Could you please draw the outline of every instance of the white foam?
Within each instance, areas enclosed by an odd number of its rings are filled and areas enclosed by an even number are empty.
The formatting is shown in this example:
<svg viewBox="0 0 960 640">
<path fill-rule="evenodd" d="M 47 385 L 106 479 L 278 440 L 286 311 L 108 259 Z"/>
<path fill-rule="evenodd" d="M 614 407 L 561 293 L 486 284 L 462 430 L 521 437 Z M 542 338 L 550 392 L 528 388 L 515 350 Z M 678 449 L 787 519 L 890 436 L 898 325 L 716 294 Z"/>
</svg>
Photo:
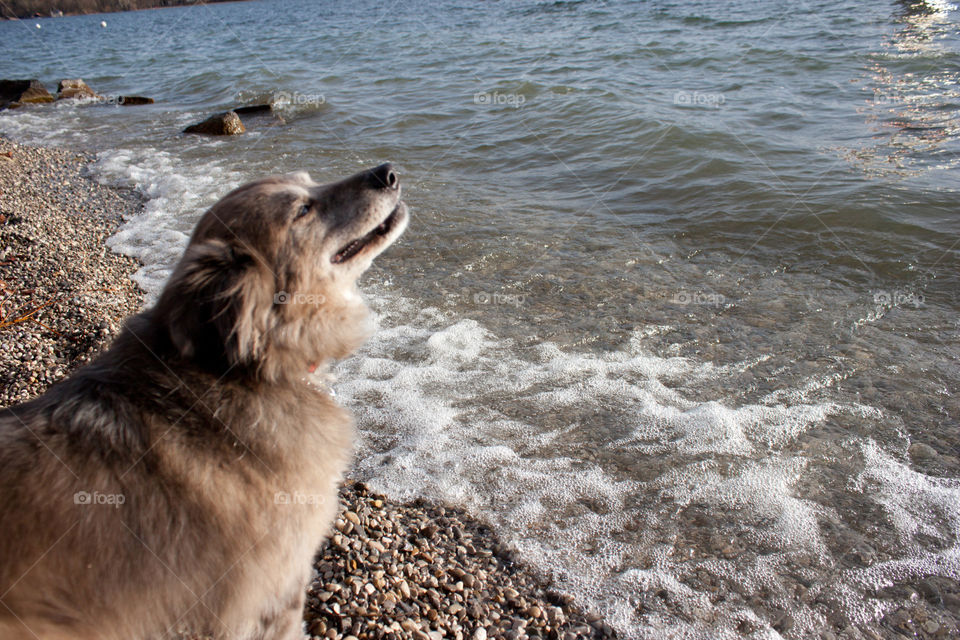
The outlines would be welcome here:
<svg viewBox="0 0 960 640">
<path fill-rule="evenodd" d="M 670 514 L 695 503 L 733 514 L 753 532 L 750 542 L 772 549 L 749 569 L 722 558 L 710 566 L 735 584 L 769 587 L 778 580 L 779 560 L 796 555 L 823 558 L 826 553 L 819 522 L 831 515 L 828 508 L 796 494 L 811 470 L 808 459 L 783 452 L 786 446 L 837 414 L 861 410 L 829 403 L 784 404 L 771 397 L 760 404 L 729 406 L 721 399 L 694 402 L 664 380 L 732 377 L 765 359 L 719 367 L 682 358 L 661 358 L 645 352 L 640 331 L 625 350 L 595 354 L 570 352 L 548 343 L 520 352 L 512 342 L 493 335 L 474 319 L 456 320 L 434 308 L 417 311 L 415 303 L 391 294 L 382 307 L 390 314 L 360 355 L 339 365 L 337 390 L 341 400 L 355 411 L 361 431 L 357 460 L 358 473 L 382 490 L 401 499 L 424 495 L 461 504 L 495 524 L 525 557 L 618 624 L 628 637 L 641 637 L 657 624 L 663 636 L 737 637 L 736 620 L 759 618 L 733 603 L 709 622 L 697 619 L 703 607 L 716 607 L 681 581 L 686 566 L 655 539 L 658 531 L 671 530 Z M 650 614 L 641 622 L 630 602 L 652 587 L 666 590 L 693 622 L 684 623 Z M 634 454 L 647 463 L 658 460 L 664 466 L 653 481 L 643 482 L 611 462 Z M 821 618 L 811 610 L 792 612 L 799 628 L 813 628 Z M 655 551 L 662 560 L 649 569 L 638 569 L 635 558 Z M 603 439 L 600 414 L 626 436 Z M 639 522 L 644 530 L 631 542 L 622 540 L 623 530 Z M 774 637 L 768 626 L 759 635 Z M 817 386 L 809 379 L 801 387 Z"/>
<path fill-rule="evenodd" d="M 212 162 L 196 166 L 187 165 L 169 153 L 150 148 L 143 148 L 135 150 L 121 149 L 99 154 L 94 169 L 102 183 L 132 187 L 146 198 L 143 211 L 124 223 L 107 244 L 112 250 L 139 259 L 144 264 L 132 278 L 147 291 L 147 303 L 158 295 L 185 247 L 197 219 L 213 202 L 240 182 L 240 176 Z"/>
<path fill-rule="evenodd" d="M 910 468 L 905 462 L 898 461 L 874 442 L 866 442 L 862 447 L 865 463 L 865 469 L 858 479 L 857 486 L 885 508 L 892 523 L 904 544 L 909 544 L 919 534 L 947 543 L 960 539 L 960 479 L 929 476 Z"/>
<path fill-rule="evenodd" d="M 960 537 L 960 479 L 929 476 L 914 469 L 881 448 L 875 441 L 861 443 L 861 451 L 864 458 L 864 470 L 851 484 L 851 489 L 862 495 L 863 499 L 881 505 L 889 518 L 884 526 L 892 526 L 899 538 L 900 547 L 894 557 L 865 567 L 845 570 L 836 588 L 836 596 L 847 602 L 847 613 L 856 623 L 873 620 L 899 605 L 895 603 L 862 599 L 859 594 L 865 590 L 874 591 L 905 582 L 918 581 L 932 574 L 960 581 L 960 546 L 956 543 Z M 918 534 L 937 542 L 940 549 L 935 551 L 917 541 Z"/>
<path fill-rule="evenodd" d="M 146 198 L 143 212 L 124 223 L 116 234 L 108 240 L 108 246 L 117 252 L 137 258 L 144 264 L 132 278 L 146 290 L 148 303 L 156 297 L 183 251 L 196 220 L 213 202 L 242 181 L 243 176 L 227 168 L 216 158 L 206 158 L 201 162 L 187 162 L 173 153 L 148 145 L 138 136 L 130 145 L 99 153 L 92 169 L 98 180 L 105 184 L 132 188 Z M 93 108 L 80 101 L 59 101 L 39 109 L 26 107 L 15 112 L 0 114 L 0 132 L 30 144 L 70 146 L 89 144 L 88 135 L 93 129 L 102 137 L 115 129 L 108 110 Z M 214 146 L 224 143 L 215 140 L 204 143 Z M 188 113 L 180 118 L 191 118 Z"/>
<path fill-rule="evenodd" d="M 699 468 L 691 466 L 665 474 L 659 481 L 664 493 L 671 496 L 679 506 L 698 503 L 718 508 L 734 509 L 753 519 L 767 521 L 771 524 L 758 532 L 758 536 L 770 545 L 786 549 L 793 548 L 808 550 L 822 556 L 824 548 L 821 538 L 818 517 L 824 509 L 812 501 L 797 498 L 793 495 L 794 489 L 807 467 L 807 461 L 794 457 L 771 456 L 759 462 L 747 462 L 733 475 L 721 473 L 716 465 L 706 464 Z"/>
<path fill-rule="evenodd" d="M 78 131 L 76 118 L 74 117 L 76 106 L 67 100 L 39 107 L 26 106 L 12 112 L 8 111 L 0 113 L 0 133 L 16 140 L 38 145 L 61 145 L 67 143 Z"/>
</svg>

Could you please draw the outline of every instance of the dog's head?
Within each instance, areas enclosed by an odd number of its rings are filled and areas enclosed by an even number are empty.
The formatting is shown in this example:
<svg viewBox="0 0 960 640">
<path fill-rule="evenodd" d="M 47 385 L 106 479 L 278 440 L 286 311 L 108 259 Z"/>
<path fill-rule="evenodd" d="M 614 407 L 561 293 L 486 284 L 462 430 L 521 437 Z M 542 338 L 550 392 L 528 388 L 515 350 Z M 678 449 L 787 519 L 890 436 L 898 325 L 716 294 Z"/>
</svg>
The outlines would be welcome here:
<svg viewBox="0 0 960 640">
<path fill-rule="evenodd" d="M 304 172 L 265 178 L 241 186 L 216 203 L 199 221 L 184 255 L 167 284 L 154 311 L 154 319 L 166 328 L 171 343 L 179 357 L 224 374 L 232 370 L 272 380 L 285 376 L 302 376 L 307 367 L 345 356 L 358 347 L 366 335 L 366 309 L 355 288 L 356 279 L 369 267 L 373 259 L 401 235 L 409 222 L 406 206 L 400 199 L 400 180 L 392 166 L 385 164 L 338 182 L 318 185 Z"/>
</svg>

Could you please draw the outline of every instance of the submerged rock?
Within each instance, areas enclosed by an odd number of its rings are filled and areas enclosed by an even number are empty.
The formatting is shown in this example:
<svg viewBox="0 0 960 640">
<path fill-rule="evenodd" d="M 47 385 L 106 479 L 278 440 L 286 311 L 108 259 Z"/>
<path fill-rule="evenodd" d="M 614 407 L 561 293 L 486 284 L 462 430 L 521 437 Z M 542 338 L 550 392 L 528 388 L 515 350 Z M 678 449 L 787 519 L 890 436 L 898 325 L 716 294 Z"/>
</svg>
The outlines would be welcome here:
<svg viewBox="0 0 960 640">
<path fill-rule="evenodd" d="M 8 108 L 15 108 L 24 104 L 47 103 L 54 102 L 54 98 L 41 82 L 35 79 L 19 79 L 17 80 L 0 80 L 0 110 Z"/>
<path fill-rule="evenodd" d="M 188 127 L 182 132 L 193 134 L 218 135 L 238 135 L 244 133 L 246 129 L 235 111 L 227 111 L 227 112 L 215 115 L 200 123 Z"/>
<path fill-rule="evenodd" d="M 928 444 L 917 442 L 910 444 L 908 451 L 911 458 L 915 461 L 925 461 L 936 460 L 938 456 L 937 451 Z"/>
</svg>

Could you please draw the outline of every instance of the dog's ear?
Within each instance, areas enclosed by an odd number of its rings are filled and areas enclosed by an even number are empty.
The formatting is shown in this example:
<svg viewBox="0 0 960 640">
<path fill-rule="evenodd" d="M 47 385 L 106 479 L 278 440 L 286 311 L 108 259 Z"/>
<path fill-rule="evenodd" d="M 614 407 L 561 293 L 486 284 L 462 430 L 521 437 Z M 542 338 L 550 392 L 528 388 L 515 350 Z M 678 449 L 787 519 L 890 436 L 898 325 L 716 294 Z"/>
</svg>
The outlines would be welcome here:
<svg viewBox="0 0 960 640">
<path fill-rule="evenodd" d="M 223 372 L 238 366 L 255 366 L 265 349 L 272 308 L 273 276 L 249 251 L 215 238 L 189 247 L 163 292 L 156 308 L 157 320 L 166 326 L 170 340 L 181 357 L 203 367 Z"/>
</svg>

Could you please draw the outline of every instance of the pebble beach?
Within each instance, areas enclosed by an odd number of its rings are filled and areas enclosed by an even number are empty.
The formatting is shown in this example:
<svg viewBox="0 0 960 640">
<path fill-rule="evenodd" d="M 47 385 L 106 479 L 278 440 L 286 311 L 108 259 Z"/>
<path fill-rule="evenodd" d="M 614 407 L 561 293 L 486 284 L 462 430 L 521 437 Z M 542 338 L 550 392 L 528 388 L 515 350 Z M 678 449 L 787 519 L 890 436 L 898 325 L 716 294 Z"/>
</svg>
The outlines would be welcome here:
<svg viewBox="0 0 960 640">
<path fill-rule="evenodd" d="M 125 317 L 139 310 L 143 294 L 129 276 L 138 266 L 132 259 L 111 252 L 104 242 L 125 217 L 135 214 L 141 206 L 139 198 L 132 192 L 105 188 L 87 177 L 84 170 L 91 158 L 69 151 L 21 146 L 0 137 L 0 404 L 6 406 L 28 400 L 97 354 L 119 330 Z"/>
<path fill-rule="evenodd" d="M 366 484 L 347 480 L 341 490 L 341 510 L 332 535 L 316 556 L 313 581 L 308 590 L 304 625 L 310 637 L 335 639 L 396 638 L 434 639 L 614 638 L 616 634 L 598 613 L 581 611 L 570 596 L 551 589 L 548 579 L 522 564 L 488 527 L 461 510 L 423 501 L 399 504 L 373 492 Z M 99 185 L 89 175 L 90 157 L 67 150 L 24 146 L 0 137 L 0 405 L 7 406 L 30 399 L 96 356 L 118 332 L 125 317 L 141 309 L 144 294 L 129 277 L 139 266 L 133 259 L 110 252 L 105 243 L 122 221 L 138 212 L 142 204 L 136 193 Z"/>
</svg>

